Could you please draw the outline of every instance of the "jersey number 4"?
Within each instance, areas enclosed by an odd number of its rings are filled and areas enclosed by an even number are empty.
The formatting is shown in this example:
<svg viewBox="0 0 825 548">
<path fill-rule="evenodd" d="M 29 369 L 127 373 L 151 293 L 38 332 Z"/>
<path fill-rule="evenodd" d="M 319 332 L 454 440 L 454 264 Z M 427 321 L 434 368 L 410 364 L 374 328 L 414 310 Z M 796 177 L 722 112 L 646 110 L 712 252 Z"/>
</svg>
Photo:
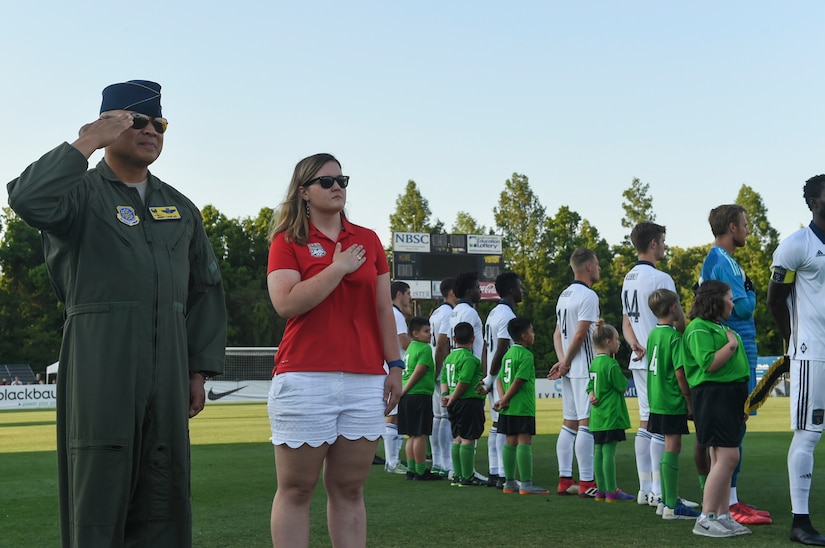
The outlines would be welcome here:
<svg viewBox="0 0 825 548">
<path fill-rule="evenodd" d="M 628 291 L 625 291 L 623 296 L 624 298 L 624 305 L 627 312 L 627 317 L 635 322 L 633 323 L 638 323 L 640 316 L 637 293 L 637 291 L 633 289 L 632 296 L 632 301 L 628 301 Z"/>
</svg>

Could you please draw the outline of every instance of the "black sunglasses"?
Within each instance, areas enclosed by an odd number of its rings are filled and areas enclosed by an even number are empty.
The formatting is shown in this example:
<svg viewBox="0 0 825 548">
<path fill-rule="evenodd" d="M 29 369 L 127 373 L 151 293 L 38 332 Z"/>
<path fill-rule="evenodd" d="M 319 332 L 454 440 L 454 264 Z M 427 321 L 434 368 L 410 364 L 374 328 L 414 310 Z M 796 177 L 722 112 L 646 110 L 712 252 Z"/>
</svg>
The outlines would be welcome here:
<svg viewBox="0 0 825 548">
<path fill-rule="evenodd" d="M 165 118 L 157 117 L 152 117 L 142 114 L 133 112 L 132 115 L 133 119 L 132 128 L 139 130 L 144 128 L 151 122 L 156 132 L 162 134 L 167 130 L 168 122 Z"/>
<path fill-rule="evenodd" d="M 302 186 L 307 187 L 317 182 L 319 183 L 322 188 L 327 189 L 332 188 L 333 184 L 337 182 L 341 189 L 348 187 L 349 176 L 341 175 L 336 177 L 330 176 L 325 176 L 317 177 L 303 184 Z"/>
</svg>

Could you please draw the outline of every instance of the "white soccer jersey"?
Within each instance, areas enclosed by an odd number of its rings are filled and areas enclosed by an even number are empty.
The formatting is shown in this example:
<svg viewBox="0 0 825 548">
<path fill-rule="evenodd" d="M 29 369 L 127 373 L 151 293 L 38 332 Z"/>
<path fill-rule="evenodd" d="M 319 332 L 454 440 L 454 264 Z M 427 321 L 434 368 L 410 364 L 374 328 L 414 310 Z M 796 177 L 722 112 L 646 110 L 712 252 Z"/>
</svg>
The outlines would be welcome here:
<svg viewBox="0 0 825 548">
<path fill-rule="evenodd" d="M 628 318 L 632 329 L 640 345 L 645 349 L 649 333 L 656 327 L 658 320 L 649 307 L 648 302 L 649 296 L 658 289 L 668 289 L 676 293 L 675 283 L 670 275 L 657 269 L 650 263 L 646 261 L 640 261 L 625 275 L 621 293 L 622 311 Z M 629 368 L 634 369 L 646 370 L 648 365 L 646 354 L 641 360 L 635 361 L 631 360 Z"/>
<path fill-rule="evenodd" d="M 772 268 L 772 281 L 778 283 L 786 283 L 789 279 L 793 280 L 793 287 L 787 302 L 791 323 L 791 339 L 788 351 L 791 359 L 825 361 L 825 282 L 825 244 L 809 227 L 796 231 L 779 244 L 773 255 Z"/>
<path fill-rule="evenodd" d="M 393 305 L 393 309 L 396 326 L 396 334 L 399 335 L 404 334 L 408 334 L 408 329 L 405 317 L 401 311 L 397 306 Z M 402 348 L 399 339 L 399 349 L 402 360 L 406 352 L 404 348 Z"/>
<path fill-rule="evenodd" d="M 562 292 L 557 302 L 556 311 L 558 326 L 561 334 L 562 348 L 566 356 L 568 348 L 577 330 L 579 321 L 587 321 L 592 322 L 587 335 L 578 352 L 570 361 L 570 372 L 566 375 L 570 378 L 589 378 L 589 366 L 594 356 L 592 336 L 596 322 L 600 316 L 598 297 L 596 293 L 582 282 L 575 281 Z"/>
<path fill-rule="evenodd" d="M 480 317 L 475 308 L 466 302 L 462 301 L 456 305 L 451 314 L 449 324 L 449 336 L 451 344 L 451 348 L 455 348 L 453 340 L 453 330 L 458 323 L 465 322 L 470 323 L 473 327 L 475 339 L 473 345 L 473 354 L 481 360 L 484 343 L 482 323 Z"/>
<path fill-rule="evenodd" d="M 507 303 L 502 301 L 493 308 L 486 319 L 484 331 L 485 340 L 487 344 L 487 370 L 489 374 L 498 344 L 498 339 L 506 339 L 512 341 L 508 331 L 508 324 L 516 315 L 511 306 Z"/>
<path fill-rule="evenodd" d="M 434 358 L 438 339 L 442 329 L 444 329 L 445 334 L 449 334 L 449 319 L 453 308 L 449 303 L 444 302 L 432 312 L 429 319 L 431 330 L 431 345 Z"/>
</svg>

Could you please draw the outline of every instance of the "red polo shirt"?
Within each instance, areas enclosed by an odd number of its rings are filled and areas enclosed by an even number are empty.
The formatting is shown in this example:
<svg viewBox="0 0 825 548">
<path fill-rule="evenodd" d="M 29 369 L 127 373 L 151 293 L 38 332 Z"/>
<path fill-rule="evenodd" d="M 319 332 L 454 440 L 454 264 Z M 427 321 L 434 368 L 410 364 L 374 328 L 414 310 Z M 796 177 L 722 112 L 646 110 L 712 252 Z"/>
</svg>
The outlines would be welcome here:
<svg viewBox="0 0 825 548">
<path fill-rule="evenodd" d="M 332 293 L 313 309 L 304 314 L 287 320 L 285 331 L 276 355 L 273 375 L 288 372 L 343 372 L 373 374 L 385 374 L 383 345 L 377 310 L 377 277 L 389 271 L 386 255 L 378 237 L 373 231 L 342 220 L 343 228 L 338 239 L 344 251 L 356 243 L 364 246 L 366 262 L 354 272 L 344 277 Z M 282 269 L 299 271 L 302 281 L 311 278 L 331 264 L 336 243 L 310 224 L 308 242 L 303 245 L 287 242 L 283 233 L 277 234 L 271 243 L 267 274 Z"/>
</svg>

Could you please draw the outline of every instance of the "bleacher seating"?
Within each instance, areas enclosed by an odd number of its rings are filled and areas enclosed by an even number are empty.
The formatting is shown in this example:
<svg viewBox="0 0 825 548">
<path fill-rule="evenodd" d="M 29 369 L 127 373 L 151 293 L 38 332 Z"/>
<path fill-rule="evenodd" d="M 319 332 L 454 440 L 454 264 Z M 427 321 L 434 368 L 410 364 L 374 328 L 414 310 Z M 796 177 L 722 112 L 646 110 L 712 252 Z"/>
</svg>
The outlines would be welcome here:
<svg viewBox="0 0 825 548">
<path fill-rule="evenodd" d="M 35 376 L 31 368 L 28 364 L 0 364 L 0 379 L 6 378 L 10 384 L 16 376 L 18 377 L 22 384 L 35 384 L 36 381 Z"/>
</svg>

